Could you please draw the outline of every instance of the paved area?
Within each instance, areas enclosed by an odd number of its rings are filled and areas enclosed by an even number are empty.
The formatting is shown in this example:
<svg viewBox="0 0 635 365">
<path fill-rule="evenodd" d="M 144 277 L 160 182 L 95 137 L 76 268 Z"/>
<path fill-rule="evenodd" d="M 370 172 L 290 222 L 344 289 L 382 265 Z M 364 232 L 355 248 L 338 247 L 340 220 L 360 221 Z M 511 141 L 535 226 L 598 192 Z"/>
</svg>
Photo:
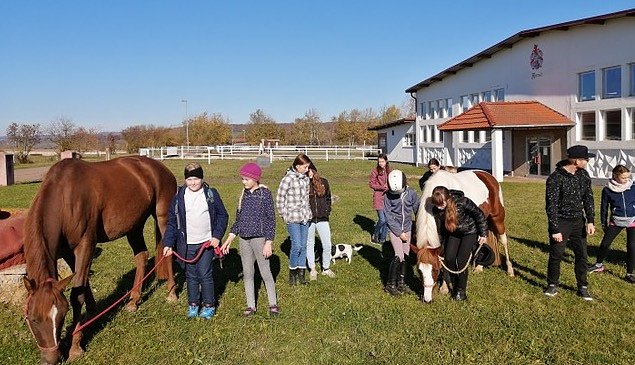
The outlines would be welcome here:
<svg viewBox="0 0 635 365">
<path fill-rule="evenodd" d="M 43 178 L 47 171 L 49 170 L 50 166 L 41 167 L 18 169 L 14 169 L 14 177 L 15 183 L 40 182 Z"/>
</svg>

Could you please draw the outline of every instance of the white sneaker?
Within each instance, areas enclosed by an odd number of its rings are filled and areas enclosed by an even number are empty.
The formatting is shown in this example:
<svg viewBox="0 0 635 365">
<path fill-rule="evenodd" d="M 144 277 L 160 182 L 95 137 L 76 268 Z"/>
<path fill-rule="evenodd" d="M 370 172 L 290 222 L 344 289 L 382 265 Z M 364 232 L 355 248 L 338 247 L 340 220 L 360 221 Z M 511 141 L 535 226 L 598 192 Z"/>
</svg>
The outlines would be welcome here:
<svg viewBox="0 0 635 365">
<path fill-rule="evenodd" d="M 317 276 L 318 274 L 316 270 L 314 269 L 313 268 L 310 272 L 310 280 L 313 281 L 317 280 Z"/>
<path fill-rule="evenodd" d="M 322 271 L 322 275 L 323 275 L 327 276 L 331 278 L 335 278 L 336 276 L 334 272 L 330 269 L 329 269 Z"/>
</svg>

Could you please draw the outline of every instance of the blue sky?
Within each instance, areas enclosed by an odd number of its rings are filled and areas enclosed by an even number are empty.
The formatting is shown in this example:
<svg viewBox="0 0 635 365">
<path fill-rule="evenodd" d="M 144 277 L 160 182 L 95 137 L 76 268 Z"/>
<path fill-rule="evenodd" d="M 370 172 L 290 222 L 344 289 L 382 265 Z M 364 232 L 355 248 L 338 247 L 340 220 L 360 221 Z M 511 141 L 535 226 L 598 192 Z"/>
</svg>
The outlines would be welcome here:
<svg viewBox="0 0 635 365">
<path fill-rule="evenodd" d="M 434 74 L 520 31 L 635 7 L 635 1 L 534 0 L 442 1 L 350 1 L 344 0 L 296 1 L 229 1 L 146 1 L 124 0 L 94 1 L 64 0 L 53 1 L 1 0 L 0 5 L 0 135 L 11 122 L 46 124 L 62 117 L 82 126 L 98 128 L 102 131 L 117 131 L 134 124 L 178 125 L 185 117 L 185 98 L 189 116 L 203 112 L 221 113 L 233 123 L 245 123 L 255 109 L 262 109 L 279 122 L 291 122 L 311 108 L 316 109 L 324 120 L 350 109 L 379 108 L 393 104 L 401 105 L 406 98 L 405 89 Z"/>
</svg>

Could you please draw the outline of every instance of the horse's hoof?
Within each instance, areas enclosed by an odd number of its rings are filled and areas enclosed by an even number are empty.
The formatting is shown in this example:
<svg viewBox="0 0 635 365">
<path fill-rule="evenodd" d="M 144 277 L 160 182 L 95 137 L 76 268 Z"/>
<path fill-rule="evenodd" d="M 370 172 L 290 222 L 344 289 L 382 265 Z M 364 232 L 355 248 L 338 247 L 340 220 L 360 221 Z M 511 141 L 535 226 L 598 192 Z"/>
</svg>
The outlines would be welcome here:
<svg viewBox="0 0 635 365">
<path fill-rule="evenodd" d="M 137 304 L 133 301 L 129 301 L 126 305 L 125 308 L 128 312 L 132 313 L 136 312 L 138 308 Z"/>
<path fill-rule="evenodd" d="M 508 268 L 507 273 L 509 277 L 514 277 L 515 275 L 514 271 L 513 269 L 509 269 Z"/>
<path fill-rule="evenodd" d="M 69 351 L 68 361 L 70 362 L 78 359 L 82 357 L 84 353 L 84 350 L 79 347 L 77 348 L 71 348 Z"/>
<path fill-rule="evenodd" d="M 170 303 L 174 303 L 178 301 L 178 297 L 175 293 L 171 292 L 170 292 L 166 298 L 166 301 Z"/>
<path fill-rule="evenodd" d="M 447 294 L 449 293 L 449 289 L 446 284 L 442 285 L 439 289 L 439 292 L 442 294 Z"/>
<path fill-rule="evenodd" d="M 479 273 L 483 272 L 483 266 L 481 265 L 479 265 L 475 267 L 474 271 L 475 273 Z"/>
</svg>

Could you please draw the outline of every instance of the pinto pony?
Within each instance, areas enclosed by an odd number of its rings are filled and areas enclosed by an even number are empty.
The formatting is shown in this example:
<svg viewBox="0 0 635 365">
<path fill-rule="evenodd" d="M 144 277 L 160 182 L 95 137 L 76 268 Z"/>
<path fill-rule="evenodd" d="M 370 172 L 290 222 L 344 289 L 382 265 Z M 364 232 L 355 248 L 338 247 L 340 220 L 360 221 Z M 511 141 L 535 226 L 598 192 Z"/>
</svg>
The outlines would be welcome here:
<svg viewBox="0 0 635 365">
<path fill-rule="evenodd" d="M 87 318 L 96 313 L 96 303 L 91 290 L 88 276 L 96 243 L 107 242 L 126 236 L 133 251 L 136 268 L 134 289 L 126 306 L 129 311 L 135 311 L 140 300 L 140 286 L 136 285 L 143 278 L 148 255 L 143 233 L 145 222 L 152 215 L 155 220 L 156 252 L 158 258 L 162 253 L 163 247 L 161 239 L 165 231 L 169 206 L 176 191 L 176 180 L 173 174 L 160 162 L 145 157 L 122 157 L 111 161 L 91 163 L 76 159 L 65 159 L 52 166 L 45 177 L 26 218 L 24 232 L 24 248 L 27 276 L 23 280 L 28 293 L 25 305 L 26 320 L 40 350 L 42 364 L 56 364 L 60 358 L 59 346 L 62 328 L 69 305 L 63 293 L 64 288 L 72 282 L 70 301 L 73 312 L 73 328 L 80 323 L 82 307 L 85 303 Z M 165 259 L 157 269 L 157 278 L 168 280 L 168 300 L 176 301 L 172 261 Z M 83 354 L 80 344 L 83 334 L 80 330 L 75 335 L 69 334 L 71 341 L 69 361 Z M 74 274 L 58 282 L 56 260 L 61 257 L 68 263 Z"/>
<path fill-rule="evenodd" d="M 421 271 L 424 288 L 424 301 L 429 302 L 432 297 L 432 287 L 428 285 L 431 280 L 436 281 L 436 277 L 432 278 L 433 269 L 439 256 L 439 250 L 430 250 L 440 248 L 441 244 L 432 210 L 433 206 L 429 201 L 434 187 L 443 186 L 449 189 L 461 190 L 469 198 L 482 210 L 487 218 L 489 230 L 493 233 L 496 239 L 503 247 L 506 260 L 507 272 L 509 276 L 515 276 L 509 255 L 505 223 L 505 209 L 503 203 L 502 191 L 500 185 L 492 175 L 484 171 L 476 170 L 467 170 L 456 173 L 439 170 L 430 177 L 426 182 L 421 198 L 422 203 L 417 214 L 416 226 L 417 236 L 417 246 L 422 255 L 418 255 L 417 267 Z M 421 253 L 424 248 L 428 249 L 426 254 Z"/>
</svg>

